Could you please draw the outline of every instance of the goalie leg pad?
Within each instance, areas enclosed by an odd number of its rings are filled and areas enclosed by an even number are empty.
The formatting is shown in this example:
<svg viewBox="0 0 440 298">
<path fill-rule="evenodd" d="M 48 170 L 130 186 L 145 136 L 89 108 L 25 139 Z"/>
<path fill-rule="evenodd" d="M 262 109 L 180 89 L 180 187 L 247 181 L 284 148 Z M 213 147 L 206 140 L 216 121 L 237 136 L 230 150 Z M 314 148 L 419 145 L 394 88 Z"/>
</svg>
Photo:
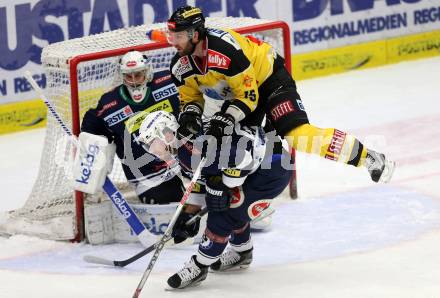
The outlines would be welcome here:
<svg viewBox="0 0 440 298">
<path fill-rule="evenodd" d="M 98 204 L 86 205 L 84 210 L 85 220 L 85 231 L 86 237 L 89 243 L 96 245 L 101 244 L 113 243 L 115 239 L 114 240 L 114 235 L 112 215 L 112 210 L 114 209 L 110 201 L 106 201 Z"/>
<path fill-rule="evenodd" d="M 137 236 L 131 229 L 127 222 L 122 218 L 120 214 L 112 205 L 110 201 L 105 201 L 98 204 L 90 204 L 85 206 L 85 222 L 86 236 L 90 244 L 104 244 L 116 242 L 121 243 L 131 243 L 141 241 L 143 245 L 147 247 L 155 243 L 160 235 L 163 235 L 177 207 L 177 203 L 162 205 L 155 205 L 135 204 L 131 205 L 132 209 L 143 223 L 147 229 Z"/>
<path fill-rule="evenodd" d="M 159 236 L 164 234 L 172 217 L 176 210 L 178 203 L 173 203 L 169 204 L 160 205 L 138 204 L 134 204 L 130 206 L 139 218 L 146 228 L 142 235 L 139 236 L 144 246 L 148 246 L 157 241 Z M 123 243 L 140 241 L 137 237 L 125 221 L 115 209 L 112 216 L 115 235 L 115 241 Z"/>
</svg>

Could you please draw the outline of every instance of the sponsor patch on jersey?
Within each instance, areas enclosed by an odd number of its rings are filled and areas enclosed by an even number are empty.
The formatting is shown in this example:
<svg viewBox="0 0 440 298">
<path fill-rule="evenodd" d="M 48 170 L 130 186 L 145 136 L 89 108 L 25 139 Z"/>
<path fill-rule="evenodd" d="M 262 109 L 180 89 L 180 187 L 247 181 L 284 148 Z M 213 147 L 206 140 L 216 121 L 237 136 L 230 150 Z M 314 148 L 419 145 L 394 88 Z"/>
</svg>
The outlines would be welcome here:
<svg viewBox="0 0 440 298">
<path fill-rule="evenodd" d="M 164 98 L 174 95 L 178 93 L 177 87 L 173 84 L 170 84 L 163 87 L 152 92 L 153 97 L 155 101 L 159 101 Z"/>
<path fill-rule="evenodd" d="M 188 55 L 183 57 L 182 56 L 172 68 L 172 72 L 175 77 L 180 81 L 182 80 L 182 75 L 186 73 L 191 71 L 193 69 L 189 61 Z"/>
<path fill-rule="evenodd" d="M 117 105 L 117 100 L 115 100 L 111 101 L 112 102 L 106 104 L 97 112 L 97 116 L 101 116 L 103 113 L 104 112 L 112 107 L 113 107 Z"/>
<path fill-rule="evenodd" d="M 262 212 L 264 210 L 270 206 L 271 200 L 258 200 L 250 205 L 248 208 L 248 215 L 251 220 L 252 220 L 258 217 Z"/>
<path fill-rule="evenodd" d="M 295 111 L 295 110 L 292 103 L 288 100 L 285 101 L 280 103 L 274 107 L 271 111 L 271 115 L 274 121 L 276 121 L 280 118 L 286 115 Z"/>
<path fill-rule="evenodd" d="M 230 58 L 223 54 L 213 50 L 209 49 L 208 50 L 208 67 L 213 67 L 217 68 L 226 69 L 229 67 L 231 60 Z"/>
<path fill-rule="evenodd" d="M 243 80 L 244 85 L 249 88 L 250 88 L 252 84 L 253 78 L 248 75 L 245 75 L 245 76 Z"/>
<path fill-rule="evenodd" d="M 126 119 L 130 116 L 133 115 L 133 112 L 130 106 L 126 106 L 116 111 L 104 118 L 104 119 L 109 126 L 112 126 Z"/>
<path fill-rule="evenodd" d="M 168 112 L 173 112 L 173 109 L 171 104 L 169 100 L 165 100 L 149 107 L 143 111 L 140 112 L 133 116 L 129 119 L 125 121 L 125 125 L 127 130 L 130 134 L 138 130 L 139 130 L 140 127 L 143 121 L 148 114 L 155 111 L 164 110 Z"/>
<path fill-rule="evenodd" d="M 171 75 L 170 74 L 156 79 L 154 81 L 155 84 L 159 84 L 163 82 L 171 79 Z"/>
<path fill-rule="evenodd" d="M 241 171 L 237 169 L 226 169 L 222 172 L 225 174 L 230 177 L 240 177 L 241 175 Z"/>
<path fill-rule="evenodd" d="M 325 158 L 328 159 L 336 161 L 338 160 L 344 143 L 346 138 L 346 133 L 343 132 L 336 129 L 335 129 L 331 142 L 328 148 L 326 153 Z"/>
</svg>

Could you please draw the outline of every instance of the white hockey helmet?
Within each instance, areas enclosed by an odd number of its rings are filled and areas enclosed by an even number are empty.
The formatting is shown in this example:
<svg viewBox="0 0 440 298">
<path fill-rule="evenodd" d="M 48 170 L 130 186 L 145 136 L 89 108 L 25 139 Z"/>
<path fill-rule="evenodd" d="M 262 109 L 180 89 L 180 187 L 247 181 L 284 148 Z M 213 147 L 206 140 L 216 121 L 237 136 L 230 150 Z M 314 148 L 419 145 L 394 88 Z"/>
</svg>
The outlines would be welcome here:
<svg viewBox="0 0 440 298">
<path fill-rule="evenodd" d="M 176 137 L 176 133 L 179 125 L 174 115 L 164 110 L 154 112 L 150 113 L 146 116 L 141 125 L 139 131 L 139 140 L 143 142 L 144 144 L 149 145 L 156 139 L 161 140 L 165 145 L 170 146 L 168 145 L 175 146 Z"/>
<path fill-rule="evenodd" d="M 123 55 L 121 59 L 119 64 L 120 68 L 120 73 L 124 84 L 127 88 L 133 101 L 137 103 L 141 102 L 145 98 L 148 88 L 146 84 L 152 81 L 153 77 L 153 69 L 150 62 L 148 58 L 140 52 L 136 51 L 130 51 Z"/>
</svg>

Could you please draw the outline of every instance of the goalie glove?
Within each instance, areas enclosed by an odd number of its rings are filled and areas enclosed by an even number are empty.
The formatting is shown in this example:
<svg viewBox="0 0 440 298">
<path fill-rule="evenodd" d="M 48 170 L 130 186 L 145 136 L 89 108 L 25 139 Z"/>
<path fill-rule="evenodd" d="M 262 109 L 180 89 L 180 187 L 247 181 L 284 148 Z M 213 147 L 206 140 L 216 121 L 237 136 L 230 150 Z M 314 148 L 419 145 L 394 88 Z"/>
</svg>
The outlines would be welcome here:
<svg viewBox="0 0 440 298">
<path fill-rule="evenodd" d="M 108 140 L 105 136 L 100 136 L 85 132 L 81 132 L 79 136 L 79 142 L 73 168 L 73 188 L 76 190 L 91 194 L 94 194 L 101 190 L 105 180 L 107 173 L 111 171 L 115 152 L 115 144 L 108 144 Z"/>
</svg>

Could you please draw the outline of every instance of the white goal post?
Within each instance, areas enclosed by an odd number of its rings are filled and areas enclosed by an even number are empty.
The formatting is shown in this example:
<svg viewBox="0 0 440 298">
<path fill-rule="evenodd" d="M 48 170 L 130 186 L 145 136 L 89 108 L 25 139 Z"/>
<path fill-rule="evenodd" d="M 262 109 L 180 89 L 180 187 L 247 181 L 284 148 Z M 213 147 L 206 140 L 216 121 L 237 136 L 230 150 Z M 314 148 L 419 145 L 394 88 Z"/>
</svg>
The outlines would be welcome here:
<svg viewBox="0 0 440 298">
<path fill-rule="evenodd" d="M 79 134 L 82 117 L 89 108 L 95 107 L 101 95 L 121 83 L 118 73 L 118 63 L 120 56 L 131 50 L 141 51 L 151 59 L 155 71 L 167 68 L 176 51 L 166 43 L 151 41 L 146 37 L 146 32 L 153 29 L 166 30 L 165 22 L 121 29 L 52 44 L 43 49 L 41 61 L 46 74 L 47 82 L 45 93 L 63 121 L 75 135 Z M 38 236 L 45 239 L 82 241 L 84 236 L 84 201 L 83 194 L 72 190 L 70 181 L 73 145 L 52 115 L 48 113 L 45 139 L 38 176 L 31 193 L 23 207 L 8 212 L 6 218 L 0 219 L 0 234 L 25 234 Z M 273 45 L 279 54 L 285 58 L 287 69 L 291 70 L 290 30 L 286 22 L 249 18 L 245 17 L 241 18 L 226 17 L 222 18 L 206 18 L 206 27 L 234 29 L 241 34 L 251 34 Z M 120 188 L 130 191 L 118 159 L 116 158 L 110 178 Z M 291 196 L 296 197 L 296 172 L 291 183 Z"/>
</svg>

